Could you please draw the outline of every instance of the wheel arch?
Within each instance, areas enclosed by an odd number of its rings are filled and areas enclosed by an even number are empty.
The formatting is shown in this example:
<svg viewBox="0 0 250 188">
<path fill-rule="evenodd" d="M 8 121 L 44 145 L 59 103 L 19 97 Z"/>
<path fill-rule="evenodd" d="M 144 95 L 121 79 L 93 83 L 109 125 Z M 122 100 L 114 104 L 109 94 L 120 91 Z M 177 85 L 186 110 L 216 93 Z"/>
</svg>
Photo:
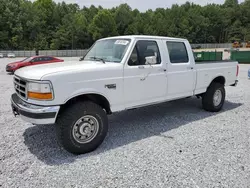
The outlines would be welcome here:
<svg viewBox="0 0 250 188">
<path fill-rule="evenodd" d="M 219 76 L 214 77 L 210 83 L 207 87 L 204 93 L 203 93 L 196 95 L 198 98 L 203 96 L 206 91 L 207 93 L 208 88 L 214 83 L 219 83 L 223 85 L 224 87 L 225 85 L 225 81 L 226 83 L 225 77 L 221 75 L 217 75 Z"/>
<path fill-rule="evenodd" d="M 219 83 L 223 85 L 224 86 L 226 82 L 226 80 L 224 76 L 220 75 L 219 75 L 214 78 L 212 80 L 207 88 L 209 88 L 209 86 L 210 86 L 214 83 Z"/>
<path fill-rule="evenodd" d="M 214 78 L 211 83 L 214 82 L 219 83 L 225 85 L 226 80 L 224 76 L 218 76 Z"/>
<path fill-rule="evenodd" d="M 62 113 L 67 107 L 78 101 L 91 101 L 99 105 L 104 109 L 107 114 L 112 114 L 112 113 L 109 100 L 104 96 L 100 94 L 96 93 L 82 93 L 84 94 L 79 94 L 74 96 L 70 98 L 62 105 L 58 114 Z"/>
</svg>

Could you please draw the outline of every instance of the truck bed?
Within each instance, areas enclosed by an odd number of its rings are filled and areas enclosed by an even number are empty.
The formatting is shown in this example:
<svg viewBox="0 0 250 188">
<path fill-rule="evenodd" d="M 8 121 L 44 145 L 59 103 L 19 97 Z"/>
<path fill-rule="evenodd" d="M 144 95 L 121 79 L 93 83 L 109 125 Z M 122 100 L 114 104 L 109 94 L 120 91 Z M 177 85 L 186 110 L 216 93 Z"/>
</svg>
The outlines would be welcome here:
<svg viewBox="0 0 250 188">
<path fill-rule="evenodd" d="M 225 60 L 222 60 L 218 61 L 196 61 L 195 67 L 196 73 L 196 85 L 195 94 L 201 93 L 205 92 L 207 88 L 214 78 L 221 76 L 225 81 L 225 86 L 229 86 L 235 83 L 237 71 L 237 67 L 238 63 L 237 61 Z"/>
</svg>

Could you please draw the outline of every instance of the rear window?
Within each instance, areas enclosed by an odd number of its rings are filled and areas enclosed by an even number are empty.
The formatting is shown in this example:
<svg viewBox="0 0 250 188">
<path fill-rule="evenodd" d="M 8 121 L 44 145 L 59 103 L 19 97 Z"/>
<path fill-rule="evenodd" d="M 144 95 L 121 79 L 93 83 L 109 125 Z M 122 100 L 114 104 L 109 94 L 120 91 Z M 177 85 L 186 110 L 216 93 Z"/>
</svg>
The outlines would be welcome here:
<svg viewBox="0 0 250 188">
<path fill-rule="evenodd" d="M 169 53 L 170 61 L 172 63 L 185 63 L 189 62 L 188 54 L 186 48 L 185 44 L 182 42 L 173 42 L 167 41 L 169 42 L 166 42 Z"/>
</svg>

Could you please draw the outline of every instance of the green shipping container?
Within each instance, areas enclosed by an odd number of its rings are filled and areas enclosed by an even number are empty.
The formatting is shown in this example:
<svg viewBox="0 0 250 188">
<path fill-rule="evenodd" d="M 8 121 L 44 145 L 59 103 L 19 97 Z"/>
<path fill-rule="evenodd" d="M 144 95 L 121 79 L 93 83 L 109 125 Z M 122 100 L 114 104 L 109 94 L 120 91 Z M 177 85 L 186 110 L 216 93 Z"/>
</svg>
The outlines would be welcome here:
<svg viewBox="0 0 250 188">
<path fill-rule="evenodd" d="M 240 63 L 250 63 L 250 51 L 233 51 L 235 52 L 231 52 L 231 60 L 234 60 L 239 62 Z"/>
<path fill-rule="evenodd" d="M 208 52 L 202 51 L 204 52 L 194 52 L 195 59 L 199 61 L 211 61 L 222 60 L 223 58 L 223 52 Z"/>
</svg>

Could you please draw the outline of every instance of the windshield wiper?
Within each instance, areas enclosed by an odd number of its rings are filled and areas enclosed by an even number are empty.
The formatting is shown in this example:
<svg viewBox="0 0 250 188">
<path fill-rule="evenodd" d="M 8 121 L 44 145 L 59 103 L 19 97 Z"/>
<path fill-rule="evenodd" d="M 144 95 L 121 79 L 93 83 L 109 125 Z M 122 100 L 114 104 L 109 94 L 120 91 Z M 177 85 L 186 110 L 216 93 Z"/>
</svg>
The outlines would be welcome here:
<svg viewBox="0 0 250 188">
<path fill-rule="evenodd" d="M 103 58 L 91 57 L 89 58 L 99 61 L 101 61 L 105 64 L 106 63 L 104 59 Z"/>
</svg>

